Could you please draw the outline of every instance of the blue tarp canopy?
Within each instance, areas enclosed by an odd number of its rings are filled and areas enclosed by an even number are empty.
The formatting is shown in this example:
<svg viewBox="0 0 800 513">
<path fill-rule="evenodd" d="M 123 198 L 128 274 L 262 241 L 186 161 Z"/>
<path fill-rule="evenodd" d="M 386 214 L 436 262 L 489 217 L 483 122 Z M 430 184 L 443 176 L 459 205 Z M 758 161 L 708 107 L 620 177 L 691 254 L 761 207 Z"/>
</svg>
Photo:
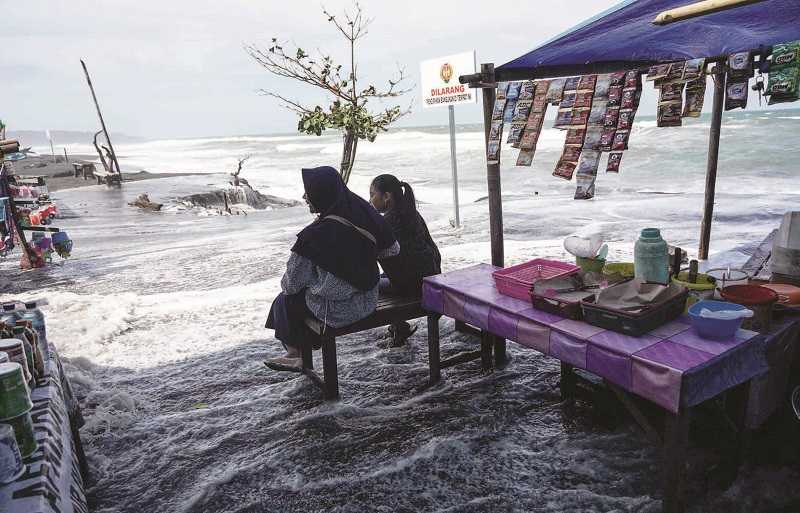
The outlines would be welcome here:
<svg viewBox="0 0 800 513">
<path fill-rule="evenodd" d="M 736 52 L 754 50 L 778 43 L 800 39 L 800 0 L 767 0 L 660 26 L 651 23 L 658 14 L 666 10 L 691 4 L 695 0 L 628 0 L 560 35 L 541 46 L 497 68 L 497 80 L 550 77 L 605 72 L 678 60 L 719 57 Z"/>
</svg>

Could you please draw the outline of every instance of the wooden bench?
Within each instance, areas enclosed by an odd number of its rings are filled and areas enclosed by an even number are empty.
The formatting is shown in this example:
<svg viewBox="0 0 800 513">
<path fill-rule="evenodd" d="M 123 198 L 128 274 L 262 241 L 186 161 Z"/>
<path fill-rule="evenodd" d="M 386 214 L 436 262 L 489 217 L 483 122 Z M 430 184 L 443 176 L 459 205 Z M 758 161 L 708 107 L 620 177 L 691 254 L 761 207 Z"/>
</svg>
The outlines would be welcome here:
<svg viewBox="0 0 800 513">
<path fill-rule="evenodd" d="M 93 174 L 97 180 L 98 184 L 106 183 L 107 184 L 121 184 L 121 177 L 119 173 L 111 173 L 107 171 L 103 170 L 95 170 Z"/>
<path fill-rule="evenodd" d="M 380 327 L 399 322 L 426 316 L 427 312 L 422 308 L 419 299 L 399 296 L 381 295 L 374 313 L 367 317 L 353 324 L 340 328 L 334 328 L 326 325 L 320 320 L 314 317 L 306 318 L 305 323 L 308 328 L 321 338 L 321 345 L 323 365 L 323 378 L 313 370 L 312 348 L 307 345 L 302 349 L 302 368 L 295 370 L 308 376 L 322 391 L 325 399 L 337 399 L 339 394 L 336 348 L 336 338 L 342 336 Z"/>
<path fill-rule="evenodd" d="M 82 176 L 84 180 L 88 179 L 89 177 L 93 177 L 96 173 L 96 169 L 93 163 L 77 162 L 73 162 L 72 165 L 74 169 L 74 177 L 76 178 Z"/>
</svg>

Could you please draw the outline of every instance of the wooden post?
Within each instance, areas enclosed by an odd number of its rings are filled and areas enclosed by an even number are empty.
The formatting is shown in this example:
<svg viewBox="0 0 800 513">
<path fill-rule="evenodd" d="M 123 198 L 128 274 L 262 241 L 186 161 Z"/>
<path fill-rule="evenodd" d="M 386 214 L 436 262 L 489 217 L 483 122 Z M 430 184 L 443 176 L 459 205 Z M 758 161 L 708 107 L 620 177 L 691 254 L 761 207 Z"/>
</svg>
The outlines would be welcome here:
<svg viewBox="0 0 800 513">
<path fill-rule="evenodd" d="M 339 399 L 338 371 L 337 366 L 336 345 L 335 338 L 331 337 L 325 337 L 322 342 L 323 369 L 324 377 L 324 382 L 323 395 L 326 400 Z"/>
<path fill-rule="evenodd" d="M 707 261 L 709 249 L 711 226 L 712 221 L 718 160 L 725 85 L 725 74 L 721 64 L 717 64 L 712 75 L 714 84 L 713 107 L 709 140 L 705 194 L 705 200 L 703 216 L 701 227 L 701 234 L 699 250 L 699 259 Z"/>
<path fill-rule="evenodd" d="M 500 164 L 487 162 L 487 176 L 489 211 L 491 250 L 492 264 L 499 267 L 504 267 L 504 249 L 501 192 Z M 492 116 L 495 100 L 496 89 L 491 87 L 483 87 L 483 105 L 485 140 L 485 149 L 488 149 L 490 128 L 492 123 Z M 502 366 L 506 360 L 506 343 L 504 339 L 494 336 L 494 347 L 495 365 Z M 494 83 L 494 64 L 485 62 L 481 67 L 482 81 L 488 83 Z"/>
<path fill-rule="evenodd" d="M 560 367 L 560 393 L 562 400 L 569 400 L 574 399 L 576 388 L 576 377 L 573 366 L 567 363 L 561 362 Z"/>
<path fill-rule="evenodd" d="M 65 162 L 68 164 L 69 163 L 68 156 L 66 148 L 63 148 L 65 158 Z"/>
<path fill-rule="evenodd" d="M 662 510 L 666 513 L 683 513 L 685 505 L 684 492 L 686 477 L 686 472 L 690 422 L 690 409 L 682 409 L 676 414 L 666 411 L 665 420 L 663 473 L 664 471 L 664 493 Z"/>
<path fill-rule="evenodd" d="M 487 174 L 489 209 L 492 264 L 499 267 L 504 267 L 503 229 L 501 195 L 500 167 L 499 163 L 487 163 Z M 483 104 L 485 139 L 485 145 L 487 150 L 495 100 L 495 88 L 482 88 L 483 96 Z M 494 82 L 494 67 L 493 63 L 481 64 L 481 72 L 486 82 Z"/>
<path fill-rule="evenodd" d="M 428 342 L 429 362 L 430 384 L 434 384 L 441 380 L 440 356 L 439 325 L 440 315 L 435 313 L 427 315 Z"/>
<path fill-rule="evenodd" d="M 92 96 L 98 114 L 102 129 L 104 133 L 109 146 L 109 148 L 113 162 L 112 164 L 116 166 L 116 171 L 120 176 L 120 181 L 122 181 L 122 175 L 111 140 L 102 115 L 99 105 L 85 62 L 81 60 L 81 64 L 83 68 Z M 113 172 L 113 167 L 109 171 Z"/>
</svg>

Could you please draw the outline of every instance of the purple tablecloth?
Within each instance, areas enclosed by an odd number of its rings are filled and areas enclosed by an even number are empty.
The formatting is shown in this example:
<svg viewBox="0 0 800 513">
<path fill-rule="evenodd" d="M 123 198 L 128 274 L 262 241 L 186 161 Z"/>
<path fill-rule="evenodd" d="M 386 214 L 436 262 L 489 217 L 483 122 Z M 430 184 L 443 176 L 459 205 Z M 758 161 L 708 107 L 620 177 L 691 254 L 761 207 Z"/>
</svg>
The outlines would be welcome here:
<svg viewBox="0 0 800 513">
<path fill-rule="evenodd" d="M 765 357 L 765 338 L 752 331 L 739 330 L 731 340 L 711 340 L 700 337 L 690 327 L 688 319 L 682 317 L 640 337 L 632 337 L 537 310 L 528 302 L 500 294 L 495 286 L 492 274 L 496 267 L 486 264 L 479 265 L 427 278 L 424 282 L 422 303 L 424 308 L 467 323 L 498 336 L 517 342 L 602 377 L 626 390 L 652 401 L 670 411 L 677 412 L 680 408 L 693 406 L 767 371 L 768 367 Z"/>
</svg>

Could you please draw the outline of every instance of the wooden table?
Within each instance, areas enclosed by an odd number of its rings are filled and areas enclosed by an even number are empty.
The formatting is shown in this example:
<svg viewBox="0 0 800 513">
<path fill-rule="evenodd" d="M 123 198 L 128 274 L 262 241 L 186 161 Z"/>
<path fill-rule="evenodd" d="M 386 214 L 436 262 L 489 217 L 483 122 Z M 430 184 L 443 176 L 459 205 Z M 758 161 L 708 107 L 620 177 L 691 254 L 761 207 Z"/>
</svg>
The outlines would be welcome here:
<svg viewBox="0 0 800 513">
<path fill-rule="evenodd" d="M 480 353 L 485 367 L 491 365 L 492 346 L 505 350 L 499 339 L 507 339 L 561 360 L 561 393 L 567 398 L 573 393 L 575 384 L 574 368 L 583 369 L 604 379 L 624 401 L 628 397 L 643 398 L 664 410 L 664 511 L 674 513 L 683 511 L 683 498 L 690 420 L 693 407 L 736 387 L 744 390 L 751 379 L 769 371 L 765 356 L 768 339 L 754 332 L 740 330 L 729 340 L 711 340 L 700 337 L 691 329 L 688 319 L 682 317 L 640 337 L 631 337 L 534 309 L 530 303 L 500 294 L 493 283 L 492 272 L 498 268 L 486 264 L 479 265 L 427 278 L 424 282 L 422 305 L 428 312 L 428 331 L 430 378 L 435 383 L 441 376 L 439 318 L 443 315 L 479 328 L 483 333 Z M 657 432 L 633 409 L 634 417 L 651 433 Z"/>
</svg>

